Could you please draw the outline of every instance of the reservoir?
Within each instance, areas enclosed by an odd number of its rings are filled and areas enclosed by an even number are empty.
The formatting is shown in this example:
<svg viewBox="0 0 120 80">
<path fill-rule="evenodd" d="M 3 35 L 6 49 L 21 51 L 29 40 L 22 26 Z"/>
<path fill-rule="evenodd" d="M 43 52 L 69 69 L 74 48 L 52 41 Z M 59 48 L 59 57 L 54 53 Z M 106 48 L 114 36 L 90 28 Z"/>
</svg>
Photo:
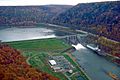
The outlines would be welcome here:
<svg viewBox="0 0 120 80">
<path fill-rule="evenodd" d="M 107 61 L 107 60 L 100 56 L 99 56 L 92 51 L 84 47 L 81 48 L 72 53 L 76 59 L 79 64 L 84 70 L 92 80 L 113 80 L 112 78 L 107 75 L 104 71 L 109 72 L 111 72 L 119 77 L 120 77 L 120 67 L 116 65 L 111 62 Z M 10 28 L 0 29 L 0 40 L 5 41 L 3 42 L 15 41 L 26 40 L 35 39 L 52 38 L 59 36 L 70 35 L 72 35 L 68 32 L 64 32 L 50 29 L 41 27 L 37 28 L 39 27 L 31 28 L 17 28 L 13 27 L 15 28 Z"/>
<path fill-rule="evenodd" d="M 59 36 L 69 35 L 72 33 L 67 32 L 63 32 L 50 29 L 49 29 L 45 27 L 46 28 L 41 27 L 27 28 L 18 28 L 14 27 L 12 28 L 8 28 L 0 29 L 0 40 L 2 40 L 4 42 L 16 41 L 25 40 L 37 39 L 52 38 Z"/>
</svg>

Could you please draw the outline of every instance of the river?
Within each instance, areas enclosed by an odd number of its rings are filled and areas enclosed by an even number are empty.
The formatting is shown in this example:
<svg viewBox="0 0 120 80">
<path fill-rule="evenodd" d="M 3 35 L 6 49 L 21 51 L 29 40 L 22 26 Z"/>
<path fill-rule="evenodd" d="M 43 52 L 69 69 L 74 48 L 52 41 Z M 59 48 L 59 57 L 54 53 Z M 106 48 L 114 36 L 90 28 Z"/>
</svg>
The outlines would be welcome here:
<svg viewBox="0 0 120 80">
<path fill-rule="evenodd" d="M 103 58 L 104 57 L 99 56 L 92 51 L 82 46 L 81 45 L 81 49 L 79 48 L 80 49 L 76 51 L 71 54 L 74 55 L 76 59 L 79 64 L 84 70 L 92 80 L 114 80 L 112 78 L 107 75 L 104 71 L 111 72 L 116 75 L 120 78 L 120 67 L 110 62 Z"/>
<path fill-rule="evenodd" d="M 104 70 L 110 72 L 114 73 L 115 74 L 120 77 L 120 67 L 119 67 L 116 65 L 97 55 L 92 51 L 84 47 L 81 47 L 80 49 L 72 53 L 75 57 L 77 60 L 77 61 L 82 68 L 84 68 L 85 71 L 92 80 L 112 80 L 109 76 L 104 73 Z M 16 41 L 23 40 L 38 39 L 49 38 L 53 38 L 57 36 L 60 36 L 69 35 L 69 33 L 65 32 L 58 31 L 46 28 L 41 27 L 40 29 L 40 27 L 34 28 L 17 28 L 13 27 L 15 28 L 10 28 L 0 29 L 0 40 L 5 41 L 3 42 Z"/>
</svg>

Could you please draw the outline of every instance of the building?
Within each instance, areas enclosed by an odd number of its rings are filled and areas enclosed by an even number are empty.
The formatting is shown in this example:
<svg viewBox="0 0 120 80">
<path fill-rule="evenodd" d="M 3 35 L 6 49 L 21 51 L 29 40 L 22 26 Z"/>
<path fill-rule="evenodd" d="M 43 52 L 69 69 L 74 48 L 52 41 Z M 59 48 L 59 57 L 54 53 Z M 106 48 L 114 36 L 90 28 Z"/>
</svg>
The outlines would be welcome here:
<svg viewBox="0 0 120 80">
<path fill-rule="evenodd" d="M 49 62 L 51 65 L 52 66 L 56 65 L 57 64 L 55 60 L 49 60 Z"/>
</svg>

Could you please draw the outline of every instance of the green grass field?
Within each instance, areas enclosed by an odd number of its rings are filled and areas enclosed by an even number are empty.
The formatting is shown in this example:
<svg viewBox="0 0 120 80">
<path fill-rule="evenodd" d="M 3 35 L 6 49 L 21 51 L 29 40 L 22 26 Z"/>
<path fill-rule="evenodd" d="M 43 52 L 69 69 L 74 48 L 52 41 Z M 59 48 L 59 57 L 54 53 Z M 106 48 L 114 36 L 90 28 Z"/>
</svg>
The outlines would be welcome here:
<svg viewBox="0 0 120 80">
<path fill-rule="evenodd" d="M 28 59 L 26 60 L 28 64 L 35 68 L 36 68 L 41 71 L 46 72 L 60 79 L 61 80 L 67 80 L 67 79 L 63 73 L 58 72 L 54 72 L 53 69 L 51 69 L 50 65 L 48 63 L 48 56 L 58 56 L 62 55 L 63 56 L 75 67 L 74 72 L 78 72 L 79 74 L 85 78 L 87 76 L 84 76 L 84 75 L 81 71 L 79 67 L 77 65 L 67 54 L 63 53 L 60 53 L 63 51 L 71 47 L 71 46 L 65 43 L 61 40 L 54 38 L 50 38 L 52 39 L 44 39 L 30 40 L 18 41 L 12 42 L 8 42 L 8 44 L 12 46 L 12 47 L 17 49 L 21 51 L 23 56 L 24 56 Z M 72 75 L 74 76 L 71 76 L 71 80 L 73 79 L 76 80 L 76 75 Z"/>
<path fill-rule="evenodd" d="M 29 64 L 38 69 L 44 72 L 46 72 L 56 77 L 57 77 L 62 80 L 67 80 L 67 78 L 61 73 L 55 72 L 51 69 L 49 64 L 48 63 L 47 56 L 48 58 L 48 53 L 42 52 L 43 53 L 34 54 L 36 55 L 32 54 L 34 55 L 29 58 L 28 59 Z"/>
<path fill-rule="evenodd" d="M 58 52 L 66 49 L 70 47 L 70 45 L 66 44 L 62 41 L 58 39 L 53 38 L 55 39 L 50 38 L 52 39 L 43 39 L 31 40 L 19 41 L 11 42 L 7 43 L 9 44 L 13 47 L 20 50 L 27 51 L 45 51 L 49 52 L 54 51 L 58 51 Z"/>
<path fill-rule="evenodd" d="M 27 59 L 28 64 L 29 64 L 35 68 L 36 68 L 44 72 L 46 72 L 54 76 L 59 78 L 61 80 L 67 80 L 67 78 L 61 73 L 55 72 L 51 69 L 49 64 L 48 64 L 46 59 L 48 58 L 46 56 L 54 54 L 60 54 L 58 53 L 53 53 L 56 52 L 60 52 L 72 46 L 69 46 L 71 45 L 66 44 L 61 40 L 53 38 L 49 39 L 43 39 L 37 40 L 39 39 L 35 40 L 30 40 L 20 41 L 8 42 L 8 44 L 12 46 L 12 47 L 17 49 L 21 51 L 23 56 L 25 56 Z"/>
</svg>

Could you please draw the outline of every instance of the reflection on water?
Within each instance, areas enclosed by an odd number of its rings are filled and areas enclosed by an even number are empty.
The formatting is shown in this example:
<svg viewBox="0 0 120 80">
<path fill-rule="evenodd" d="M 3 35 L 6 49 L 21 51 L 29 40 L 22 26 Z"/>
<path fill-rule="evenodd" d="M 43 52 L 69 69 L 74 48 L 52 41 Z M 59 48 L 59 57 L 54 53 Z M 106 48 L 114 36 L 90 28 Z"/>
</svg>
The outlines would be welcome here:
<svg viewBox="0 0 120 80">
<path fill-rule="evenodd" d="M 89 76 L 90 76 L 92 80 L 114 80 L 108 76 L 103 70 L 108 71 L 106 72 L 111 72 L 115 74 L 119 77 L 120 77 L 120 67 L 119 67 L 116 65 L 108 61 L 102 57 L 97 55 L 92 51 L 86 48 L 83 49 L 82 47 L 81 49 L 76 51 L 73 53 L 71 53 L 75 56 L 77 61 L 80 65 L 85 71 L 88 75 Z"/>
<path fill-rule="evenodd" d="M 78 50 L 72 53 L 75 57 L 77 61 L 80 65 L 85 71 L 88 75 L 89 76 L 93 79 L 91 80 L 112 80 L 109 76 L 105 74 L 103 70 L 114 73 L 115 74 L 119 77 L 120 77 L 120 67 L 119 67 L 112 63 L 104 59 L 104 58 L 97 55 L 92 51 L 84 47 L 80 44 L 76 45 L 72 45 L 78 49 Z M 0 30 L 0 40 L 7 41 L 15 41 L 22 40 L 35 39 L 48 38 L 52 38 L 58 36 L 62 36 L 70 34 L 65 32 L 55 31 L 50 29 L 44 28 L 6 28 L 8 29 L 4 29 Z"/>
<path fill-rule="evenodd" d="M 47 38 L 51 38 L 56 37 L 53 30 L 44 28 L 6 28 L 8 29 L 4 29 L 0 30 L 0 40 L 7 41 L 14 41 L 23 40 L 36 39 Z"/>
<path fill-rule="evenodd" d="M 14 41 L 25 40 L 36 39 L 51 38 L 55 38 L 53 37 L 60 36 L 69 35 L 72 33 L 66 32 L 61 32 L 63 31 L 49 29 L 46 27 L 42 27 L 36 28 L 38 27 L 34 28 L 17 28 L 13 27 L 15 28 L 10 28 L 0 29 L 0 40 L 5 41 L 3 42 Z"/>
</svg>

